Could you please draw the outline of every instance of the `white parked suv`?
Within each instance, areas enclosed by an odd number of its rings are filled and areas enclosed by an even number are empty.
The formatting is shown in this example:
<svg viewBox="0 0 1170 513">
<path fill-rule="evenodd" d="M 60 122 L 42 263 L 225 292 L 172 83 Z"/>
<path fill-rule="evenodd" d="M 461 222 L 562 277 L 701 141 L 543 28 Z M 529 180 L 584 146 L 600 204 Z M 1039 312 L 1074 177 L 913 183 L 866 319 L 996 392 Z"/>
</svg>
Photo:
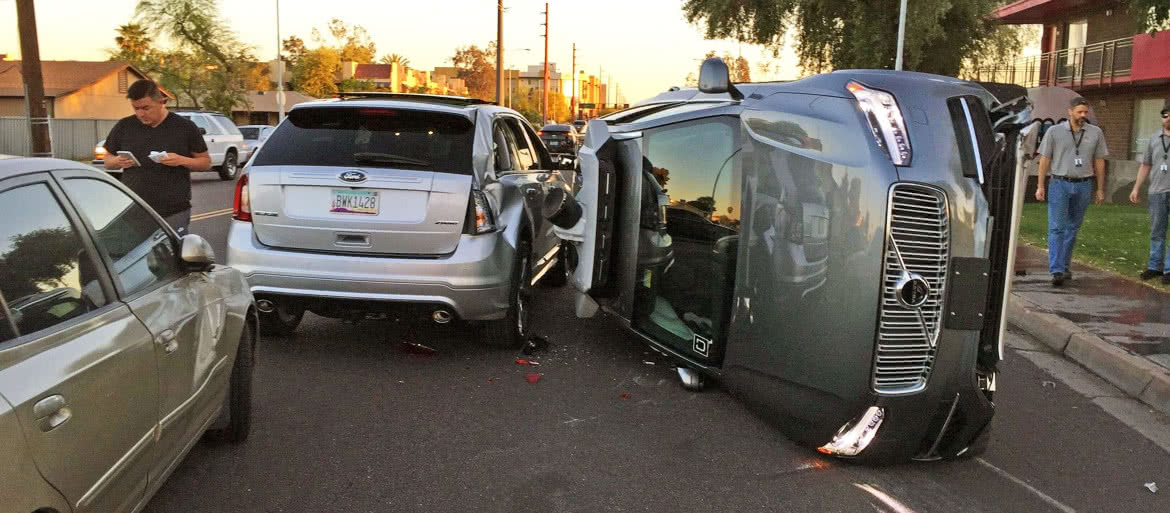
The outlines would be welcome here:
<svg viewBox="0 0 1170 513">
<path fill-rule="evenodd" d="M 560 284 L 566 281 L 559 241 L 539 211 L 546 197 L 567 198 L 565 183 L 556 169 L 568 162 L 554 161 L 529 123 L 515 111 L 467 98 L 386 93 L 364 93 L 297 105 L 269 138 L 238 181 L 226 262 L 244 273 L 261 310 L 261 329 L 272 334 L 292 333 L 306 310 L 328 317 L 358 319 L 411 304 L 439 324 L 459 320 L 482 322 L 487 340 L 499 345 L 519 344 L 529 331 L 529 290 L 539 279 Z"/>
<path fill-rule="evenodd" d="M 249 154 L 249 149 L 243 135 L 234 123 L 222 114 L 217 112 L 187 111 L 173 112 L 192 121 L 200 128 L 207 145 L 213 168 L 219 175 L 222 180 L 231 180 L 236 178 L 241 164 Z"/>
</svg>

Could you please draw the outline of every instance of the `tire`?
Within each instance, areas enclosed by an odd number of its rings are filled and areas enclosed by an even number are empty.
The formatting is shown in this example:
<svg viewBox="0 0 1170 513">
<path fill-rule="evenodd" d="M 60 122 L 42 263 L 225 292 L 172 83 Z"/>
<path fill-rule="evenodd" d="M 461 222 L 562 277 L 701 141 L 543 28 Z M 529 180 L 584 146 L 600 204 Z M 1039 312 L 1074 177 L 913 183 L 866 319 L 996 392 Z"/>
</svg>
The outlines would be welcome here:
<svg viewBox="0 0 1170 513">
<path fill-rule="evenodd" d="M 246 325 L 239 342 L 236 359 L 231 373 L 226 401 L 225 414 L 229 417 L 225 428 L 210 431 L 213 436 L 232 443 L 240 443 L 246 440 L 250 434 L 252 411 L 252 383 L 255 360 L 255 326 L 250 321 Z"/>
<path fill-rule="evenodd" d="M 266 313 L 262 311 L 259 315 L 260 319 L 260 332 L 265 335 L 282 336 L 292 335 L 302 320 L 305 312 L 302 308 L 291 309 L 281 305 L 277 305 L 275 310 Z"/>
<path fill-rule="evenodd" d="M 530 331 L 531 315 L 531 280 L 532 272 L 530 268 L 530 244 L 526 242 L 518 247 L 513 262 L 511 275 L 512 281 L 509 290 L 509 307 L 504 319 L 484 322 L 481 332 L 487 343 L 493 347 L 506 348 L 517 348 L 522 344 Z"/>
<path fill-rule="evenodd" d="M 541 285 L 552 288 L 558 288 L 563 286 L 569 282 L 569 269 L 567 263 L 567 251 L 564 243 L 562 243 L 557 254 L 557 261 L 554 265 L 542 278 L 540 282 Z"/>
<path fill-rule="evenodd" d="M 238 175 L 238 158 L 237 153 L 233 150 L 229 150 L 225 156 L 222 164 L 217 171 L 221 180 L 227 181 L 232 180 Z"/>
</svg>

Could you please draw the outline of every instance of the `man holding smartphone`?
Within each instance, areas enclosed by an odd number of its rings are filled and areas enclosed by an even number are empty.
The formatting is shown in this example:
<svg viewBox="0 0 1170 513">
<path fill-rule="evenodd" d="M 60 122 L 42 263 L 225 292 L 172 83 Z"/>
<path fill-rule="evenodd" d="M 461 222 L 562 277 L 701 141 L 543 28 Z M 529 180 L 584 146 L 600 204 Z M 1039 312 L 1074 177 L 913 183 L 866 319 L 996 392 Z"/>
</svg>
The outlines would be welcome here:
<svg viewBox="0 0 1170 513">
<path fill-rule="evenodd" d="M 191 214 L 191 189 L 190 172 L 210 169 L 211 161 L 205 141 L 197 126 L 189 120 L 169 112 L 166 106 L 167 98 L 155 82 L 145 79 L 134 82 L 126 91 L 135 114 L 119 120 L 111 130 L 104 145 L 108 156 L 104 164 L 107 169 L 122 169 L 122 181 L 162 216 L 181 235 L 186 234 Z M 149 157 L 152 151 L 166 152 L 165 156 L 156 162 Z M 134 155 L 140 165 L 135 165 L 134 159 L 116 155 L 121 151 L 128 151 Z"/>
</svg>

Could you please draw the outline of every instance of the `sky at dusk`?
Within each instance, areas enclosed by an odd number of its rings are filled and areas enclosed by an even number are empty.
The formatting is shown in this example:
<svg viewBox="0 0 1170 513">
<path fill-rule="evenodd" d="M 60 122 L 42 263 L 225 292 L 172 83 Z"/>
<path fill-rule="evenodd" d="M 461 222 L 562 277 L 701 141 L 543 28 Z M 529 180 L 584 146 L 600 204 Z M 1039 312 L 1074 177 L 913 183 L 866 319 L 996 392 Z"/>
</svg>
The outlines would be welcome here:
<svg viewBox="0 0 1170 513">
<path fill-rule="evenodd" d="M 688 73 L 697 73 L 701 57 L 709 50 L 743 56 L 751 63 L 754 81 L 792 79 L 802 74 L 790 48 L 777 58 L 761 47 L 726 41 L 705 41 L 700 27 L 688 24 L 683 17 L 680 0 L 550 0 L 549 5 L 549 60 L 567 73 L 571 64 L 573 42 L 578 46 L 577 67 L 616 85 L 631 104 L 674 86 L 682 86 Z M 313 46 L 310 37 L 313 27 L 324 31 L 329 19 L 336 17 L 348 24 L 361 24 L 370 34 L 379 54 L 400 53 L 410 59 L 411 67 L 426 70 L 448 65 L 456 47 L 474 44 L 484 46 L 496 38 L 496 0 L 405 1 L 401 0 L 332 0 L 328 1 L 280 0 L 280 38 L 297 35 Z M 106 60 L 108 50 L 114 47 L 115 27 L 132 20 L 137 0 L 36 0 L 41 58 L 45 60 Z M 523 69 L 543 61 L 543 1 L 505 0 L 505 55 L 507 68 Z M 258 58 L 266 61 L 276 57 L 276 0 L 220 0 L 221 15 L 244 42 L 253 46 Z M 20 52 L 14 0 L 0 0 L 0 19 L 8 25 L 0 30 L 0 52 L 18 60 Z M 757 65 L 767 60 L 772 66 L 772 73 L 761 73 Z"/>
</svg>

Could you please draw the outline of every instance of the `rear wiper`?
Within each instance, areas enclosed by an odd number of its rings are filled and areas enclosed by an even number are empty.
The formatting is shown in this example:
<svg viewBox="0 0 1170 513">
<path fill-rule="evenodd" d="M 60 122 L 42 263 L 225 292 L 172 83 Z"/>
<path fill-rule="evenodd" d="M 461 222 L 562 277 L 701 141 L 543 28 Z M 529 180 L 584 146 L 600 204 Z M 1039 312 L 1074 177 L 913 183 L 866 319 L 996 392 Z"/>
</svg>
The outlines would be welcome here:
<svg viewBox="0 0 1170 513">
<path fill-rule="evenodd" d="M 385 164 L 390 164 L 407 165 L 423 167 L 427 167 L 432 166 L 430 162 L 422 160 L 388 153 L 366 152 L 357 152 L 353 154 L 354 162 L 363 162 Z"/>
</svg>

